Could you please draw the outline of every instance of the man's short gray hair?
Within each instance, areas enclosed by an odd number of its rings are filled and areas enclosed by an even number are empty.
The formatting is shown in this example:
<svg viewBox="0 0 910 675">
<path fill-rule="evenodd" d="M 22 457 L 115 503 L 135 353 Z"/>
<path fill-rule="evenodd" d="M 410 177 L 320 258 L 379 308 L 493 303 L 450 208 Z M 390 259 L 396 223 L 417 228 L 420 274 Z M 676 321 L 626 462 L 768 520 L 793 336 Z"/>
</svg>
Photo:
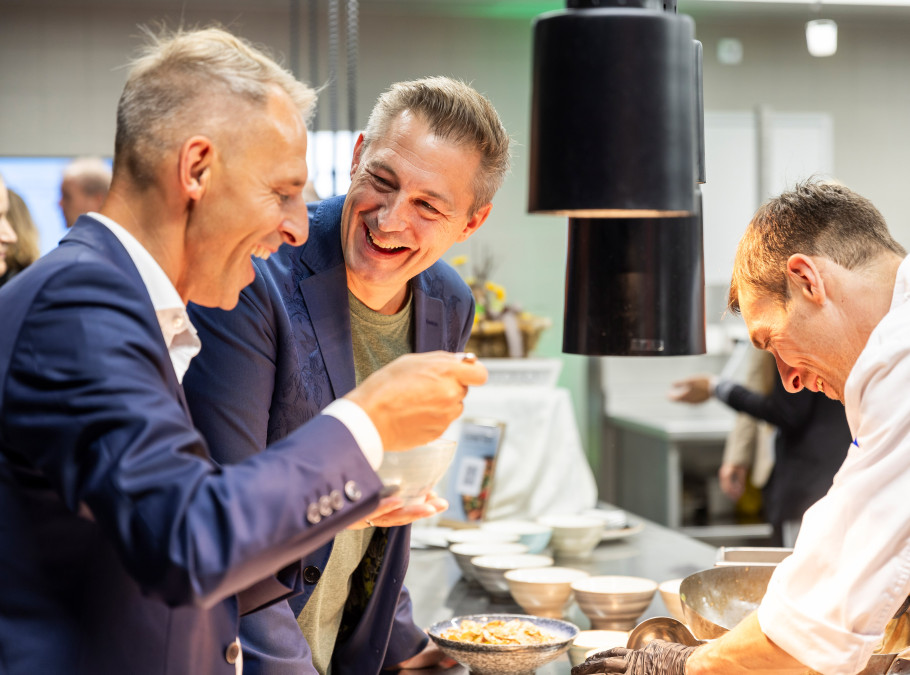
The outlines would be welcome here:
<svg viewBox="0 0 910 675">
<path fill-rule="evenodd" d="M 167 151 L 175 149 L 191 134 L 211 132 L 215 123 L 244 115 L 244 109 L 230 104 L 229 100 L 247 103 L 254 107 L 264 107 L 271 92 L 277 87 L 284 91 L 296 105 L 305 120 L 309 117 L 315 105 L 316 97 L 314 90 L 299 81 L 262 51 L 246 41 L 217 27 L 159 35 L 149 34 L 150 41 L 138 58 L 134 60 L 118 105 L 114 168 L 115 175 L 124 170 L 139 186 L 151 184 L 154 177 L 154 168 Z"/>
<path fill-rule="evenodd" d="M 75 181 L 83 192 L 91 196 L 103 196 L 107 194 L 110 186 L 112 173 L 108 164 L 99 157 L 89 156 L 76 158 L 65 167 L 63 173 L 63 180 L 71 179 Z"/>
<path fill-rule="evenodd" d="M 480 170 L 474 185 L 475 199 L 471 215 L 484 205 L 490 202 L 502 183 L 510 165 L 509 146 L 510 139 L 495 109 L 489 100 L 466 83 L 446 77 L 438 76 L 394 84 L 380 96 L 369 117 L 364 133 L 364 148 L 386 134 L 395 118 L 406 110 L 425 120 L 437 137 L 478 149 L 481 155 Z"/>
</svg>

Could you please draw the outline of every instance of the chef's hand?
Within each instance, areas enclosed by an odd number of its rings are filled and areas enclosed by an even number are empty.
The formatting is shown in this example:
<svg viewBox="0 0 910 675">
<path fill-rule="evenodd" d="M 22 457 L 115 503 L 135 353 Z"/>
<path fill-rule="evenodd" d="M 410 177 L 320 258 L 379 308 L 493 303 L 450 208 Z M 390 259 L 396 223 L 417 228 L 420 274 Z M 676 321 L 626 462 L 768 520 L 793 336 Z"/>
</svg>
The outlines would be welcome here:
<svg viewBox="0 0 910 675">
<path fill-rule="evenodd" d="M 448 508 L 448 502 L 444 499 L 438 497 L 434 492 L 429 492 L 423 502 L 404 506 L 401 498 L 395 496 L 384 498 L 380 501 L 378 507 L 366 518 L 351 525 L 347 528 L 354 530 L 370 527 L 391 527 L 409 524 L 417 520 L 435 515 L 444 511 Z"/>
<path fill-rule="evenodd" d="M 744 465 L 730 464 L 721 464 L 721 466 L 718 471 L 719 482 L 722 492 L 729 498 L 734 501 L 740 500 L 745 490 L 748 467 Z"/>
<path fill-rule="evenodd" d="M 487 378 L 487 371 L 473 356 L 438 351 L 429 353 L 411 354 L 400 357 L 367 377 L 361 385 L 345 396 L 363 409 L 374 423 L 382 440 L 385 452 L 405 450 L 438 438 L 463 411 L 462 402 L 470 386 L 483 384 Z"/>
<path fill-rule="evenodd" d="M 631 650 L 624 648 L 615 648 L 594 654 L 581 664 L 572 668 L 571 675 L 587 675 L 597 673 L 612 673 L 628 675 L 685 675 L 685 663 L 689 656 L 696 648 L 655 639 L 642 650 Z"/>
<path fill-rule="evenodd" d="M 395 668 L 402 669 L 422 669 L 437 666 L 444 668 L 450 668 L 458 664 L 456 661 L 445 655 L 433 641 L 429 640 L 423 650 L 414 656 L 396 665 Z"/>
<path fill-rule="evenodd" d="M 667 395 L 670 400 L 695 404 L 704 402 L 710 399 L 713 394 L 714 377 L 705 375 L 698 375 L 678 381 L 672 383 L 672 387 Z"/>
</svg>

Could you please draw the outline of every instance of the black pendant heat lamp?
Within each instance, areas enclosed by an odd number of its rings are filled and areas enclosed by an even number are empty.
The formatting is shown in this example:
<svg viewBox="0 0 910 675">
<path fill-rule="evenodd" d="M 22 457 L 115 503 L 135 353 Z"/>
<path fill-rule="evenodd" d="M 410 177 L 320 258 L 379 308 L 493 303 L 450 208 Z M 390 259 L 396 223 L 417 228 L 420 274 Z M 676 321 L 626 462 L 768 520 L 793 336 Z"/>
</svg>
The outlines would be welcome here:
<svg viewBox="0 0 910 675">
<path fill-rule="evenodd" d="M 702 223 L 699 193 L 696 215 L 685 218 L 641 219 L 569 219 L 569 242 L 567 259 L 563 351 L 574 354 L 637 356 L 673 356 L 705 353 L 705 316 Z"/>
<path fill-rule="evenodd" d="M 704 265 L 699 184 L 705 182 L 701 44 L 694 40 L 694 24 L 689 17 L 676 15 L 676 0 L 567 0 L 567 9 L 542 15 L 535 20 L 530 166 L 529 211 L 569 216 L 563 352 L 592 355 L 669 356 L 705 353 Z"/>
<path fill-rule="evenodd" d="M 676 13 L 675 0 L 669 5 L 661 0 L 568 0 L 566 9 L 541 15 L 535 19 L 530 160 L 529 211 L 583 218 L 685 217 L 694 213 L 693 186 L 695 182 L 696 130 L 694 21 Z"/>
</svg>

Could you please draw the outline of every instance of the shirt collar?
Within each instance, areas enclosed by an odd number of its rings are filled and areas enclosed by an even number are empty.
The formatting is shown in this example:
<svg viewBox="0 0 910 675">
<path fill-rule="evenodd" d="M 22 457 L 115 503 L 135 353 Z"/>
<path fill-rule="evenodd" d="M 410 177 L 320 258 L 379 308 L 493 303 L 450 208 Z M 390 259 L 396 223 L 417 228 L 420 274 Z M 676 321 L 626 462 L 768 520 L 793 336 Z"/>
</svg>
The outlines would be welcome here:
<svg viewBox="0 0 910 675">
<path fill-rule="evenodd" d="M 110 218 L 92 211 L 88 215 L 107 227 L 124 247 L 138 271 L 152 302 L 160 328 L 179 382 L 181 382 L 191 360 L 201 350 L 201 343 L 187 313 L 186 308 L 176 289 L 161 267 L 154 258 L 131 233 Z"/>
</svg>

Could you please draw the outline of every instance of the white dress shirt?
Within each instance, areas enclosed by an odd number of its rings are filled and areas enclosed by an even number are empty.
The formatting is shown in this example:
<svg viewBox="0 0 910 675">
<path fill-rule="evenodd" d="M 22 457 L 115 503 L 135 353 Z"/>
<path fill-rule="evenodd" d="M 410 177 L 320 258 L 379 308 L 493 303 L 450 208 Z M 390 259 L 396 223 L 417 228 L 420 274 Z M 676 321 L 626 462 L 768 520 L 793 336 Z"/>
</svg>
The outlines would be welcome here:
<svg viewBox="0 0 910 675">
<path fill-rule="evenodd" d="M 201 350 L 201 343 L 186 311 L 186 307 L 173 284 L 158 263 L 134 236 L 113 220 L 99 213 L 93 212 L 88 215 L 107 227 L 122 244 L 136 267 L 150 296 L 177 378 L 181 383 L 192 359 Z M 326 407 L 321 413 L 335 417 L 347 427 L 372 467 L 376 470 L 382 461 L 383 445 L 378 431 L 369 416 L 356 404 L 346 399 L 337 399 Z"/>
<path fill-rule="evenodd" d="M 827 495 L 806 512 L 793 554 L 776 569 L 757 615 L 764 634 L 802 663 L 826 675 L 851 675 L 861 670 L 881 639 L 887 622 L 910 593 L 910 379 L 910 258 L 906 258 L 899 267 L 890 310 L 874 330 L 848 377 L 844 391 L 848 423 L 855 440 Z"/>
</svg>

